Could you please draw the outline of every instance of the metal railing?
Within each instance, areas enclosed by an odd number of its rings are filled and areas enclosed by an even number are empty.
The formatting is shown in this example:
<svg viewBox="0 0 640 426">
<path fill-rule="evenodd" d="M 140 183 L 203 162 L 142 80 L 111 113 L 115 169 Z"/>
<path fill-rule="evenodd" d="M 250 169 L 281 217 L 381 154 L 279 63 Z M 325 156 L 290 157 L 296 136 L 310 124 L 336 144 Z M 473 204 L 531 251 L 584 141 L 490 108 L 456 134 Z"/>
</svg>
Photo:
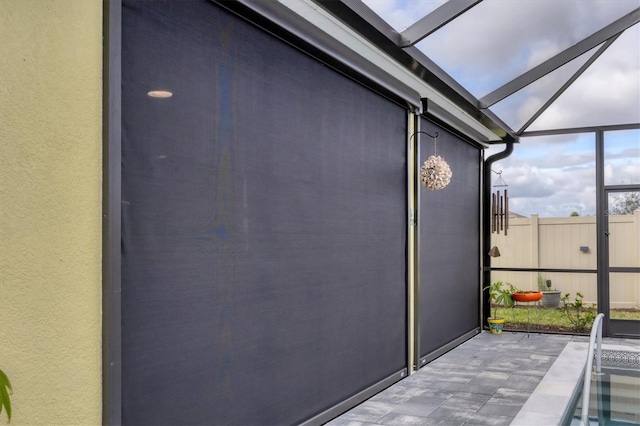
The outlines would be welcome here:
<svg viewBox="0 0 640 426">
<path fill-rule="evenodd" d="M 601 374 L 602 346 L 602 322 L 604 317 L 604 313 L 599 313 L 594 320 L 591 330 L 586 364 L 584 374 L 581 414 L 581 425 L 585 426 L 589 425 L 588 417 L 590 393 L 594 354 L 594 347 L 595 345 L 596 370 L 596 374 Z"/>
</svg>

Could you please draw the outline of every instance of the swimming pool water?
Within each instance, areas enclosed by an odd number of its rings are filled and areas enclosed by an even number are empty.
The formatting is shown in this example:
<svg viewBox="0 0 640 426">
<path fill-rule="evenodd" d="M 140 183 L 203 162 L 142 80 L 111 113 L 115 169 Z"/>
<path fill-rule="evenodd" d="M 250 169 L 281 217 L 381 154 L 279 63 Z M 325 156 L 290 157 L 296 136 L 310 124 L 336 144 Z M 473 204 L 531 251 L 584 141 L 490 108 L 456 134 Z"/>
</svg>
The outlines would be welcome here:
<svg viewBox="0 0 640 426">
<path fill-rule="evenodd" d="M 622 356 L 612 351 L 608 351 L 613 353 L 603 353 L 603 366 L 601 375 L 593 375 L 590 395 L 589 414 L 590 425 L 640 425 L 640 362 L 637 356 Z M 579 391 L 574 400 L 575 409 L 570 425 L 580 425 L 582 391 Z"/>
</svg>

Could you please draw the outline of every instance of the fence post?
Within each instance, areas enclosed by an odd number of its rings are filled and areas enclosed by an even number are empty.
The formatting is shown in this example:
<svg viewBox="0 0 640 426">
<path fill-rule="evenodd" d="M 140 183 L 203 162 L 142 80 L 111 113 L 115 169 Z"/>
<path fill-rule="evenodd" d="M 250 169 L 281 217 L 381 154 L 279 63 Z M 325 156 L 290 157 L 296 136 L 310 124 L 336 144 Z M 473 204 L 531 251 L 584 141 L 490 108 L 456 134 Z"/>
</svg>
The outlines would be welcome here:
<svg viewBox="0 0 640 426">
<path fill-rule="evenodd" d="M 636 241 L 635 262 L 635 267 L 640 267 L 640 209 L 636 209 L 633 214 L 633 230 L 636 237 Z M 636 288 L 635 296 L 635 308 L 640 307 L 640 274 L 635 274 L 636 280 L 636 285 L 632 287 Z"/>
<path fill-rule="evenodd" d="M 532 213 L 530 219 L 530 236 L 531 234 L 530 250 L 531 268 L 539 268 L 539 215 L 536 213 Z M 532 274 L 533 278 L 529 278 L 533 281 L 533 288 L 537 290 L 537 276 Z"/>
<path fill-rule="evenodd" d="M 636 260 L 636 264 L 631 266 L 640 267 L 640 256 L 636 256 L 640 253 L 640 209 L 636 209 L 633 213 L 633 230 L 636 237 L 636 254 L 635 258 Z"/>
</svg>

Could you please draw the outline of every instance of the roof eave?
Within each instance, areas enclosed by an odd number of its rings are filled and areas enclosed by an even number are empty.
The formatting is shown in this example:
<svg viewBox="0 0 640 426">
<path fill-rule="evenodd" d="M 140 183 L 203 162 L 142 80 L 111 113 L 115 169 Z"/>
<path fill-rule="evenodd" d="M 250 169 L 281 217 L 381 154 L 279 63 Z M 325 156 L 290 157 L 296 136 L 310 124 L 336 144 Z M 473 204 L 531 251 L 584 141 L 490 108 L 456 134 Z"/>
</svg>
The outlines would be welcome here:
<svg viewBox="0 0 640 426">
<path fill-rule="evenodd" d="M 499 142 L 517 141 L 516 132 L 488 109 L 481 109 L 479 100 L 471 94 L 449 75 L 414 46 L 401 47 L 403 37 L 359 0 L 312 0 L 388 55 L 410 72 L 446 98 L 496 136 Z M 496 140 L 487 142 L 495 144 Z"/>
</svg>

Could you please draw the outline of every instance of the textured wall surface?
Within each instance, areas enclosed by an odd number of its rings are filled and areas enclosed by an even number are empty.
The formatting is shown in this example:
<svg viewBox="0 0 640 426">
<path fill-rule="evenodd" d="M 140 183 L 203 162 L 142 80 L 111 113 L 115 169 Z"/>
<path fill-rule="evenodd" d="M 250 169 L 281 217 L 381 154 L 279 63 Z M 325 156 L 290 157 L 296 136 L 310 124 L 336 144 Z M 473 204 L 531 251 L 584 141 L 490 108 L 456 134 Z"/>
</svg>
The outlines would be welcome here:
<svg viewBox="0 0 640 426">
<path fill-rule="evenodd" d="M 0 0 L 0 366 L 9 376 L 14 387 L 12 424 L 98 424 L 101 420 L 101 71 L 102 4 L 101 0 Z M 4 412 L 0 417 L 0 425 L 7 421 Z"/>
</svg>

